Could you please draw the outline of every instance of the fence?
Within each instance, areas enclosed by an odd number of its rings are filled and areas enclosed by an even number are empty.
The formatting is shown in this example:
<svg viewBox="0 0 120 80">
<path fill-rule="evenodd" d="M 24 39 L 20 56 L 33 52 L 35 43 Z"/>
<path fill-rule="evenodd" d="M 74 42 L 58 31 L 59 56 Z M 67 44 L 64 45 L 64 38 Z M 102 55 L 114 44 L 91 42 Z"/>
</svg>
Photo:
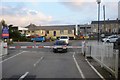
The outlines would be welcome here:
<svg viewBox="0 0 120 80">
<path fill-rule="evenodd" d="M 91 43 L 87 43 L 86 45 L 85 54 L 86 57 L 91 57 L 98 62 L 101 66 L 102 67 L 103 67 L 107 70 L 113 75 L 117 78 L 118 78 L 118 61 L 119 55 L 118 54 L 118 50 L 114 50 L 113 48 L 113 44 L 111 43 L 93 43 L 95 44 Z"/>
<path fill-rule="evenodd" d="M 8 43 L 5 43 L 1 41 L 0 44 L 0 56 L 2 56 L 8 54 L 8 49 L 3 47 L 8 45 L 6 44 Z"/>
</svg>

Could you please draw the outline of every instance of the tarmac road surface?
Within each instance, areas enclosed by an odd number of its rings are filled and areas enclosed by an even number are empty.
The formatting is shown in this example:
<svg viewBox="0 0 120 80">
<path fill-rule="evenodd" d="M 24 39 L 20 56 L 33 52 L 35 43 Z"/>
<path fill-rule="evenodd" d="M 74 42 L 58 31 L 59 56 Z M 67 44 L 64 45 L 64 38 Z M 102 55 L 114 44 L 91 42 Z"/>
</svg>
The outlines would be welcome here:
<svg viewBox="0 0 120 80">
<path fill-rule="evenodd" d="M 94 70 L 89 66 L 84 57 L 81 53 L 81 49 L 68 49 L 68 52 L 66 53 L 53 53 L 52 49 L 47 49 L 43 48 L 41 49 L 9 49 L 9 55 L 3 57 L 3 61 L 0 62 L 1 64 L 2 62 L 2 67 L 3 79 L 7 79 L 14 78 L 20 80 L 24 79 L 23 78 L 27 79 L 28 78 L 36 79 L 41 78 L 79 78 L 84 79 L 84 78 L 88 79 L 91 78 L 100 79 L 100 78 Z M 14 43 L 13 45 L 25 46 L 30 45 L 34 45 L 34 43 L 30 42 L 21 43 Z M 81 46 L 81 41 L 70 41 L 70 43 L 69 45 L 77 46 Z M 37 45 L 53 46 L 53 42 L 46 42 L 40 43 L 38 41 Z"/>
</svg>

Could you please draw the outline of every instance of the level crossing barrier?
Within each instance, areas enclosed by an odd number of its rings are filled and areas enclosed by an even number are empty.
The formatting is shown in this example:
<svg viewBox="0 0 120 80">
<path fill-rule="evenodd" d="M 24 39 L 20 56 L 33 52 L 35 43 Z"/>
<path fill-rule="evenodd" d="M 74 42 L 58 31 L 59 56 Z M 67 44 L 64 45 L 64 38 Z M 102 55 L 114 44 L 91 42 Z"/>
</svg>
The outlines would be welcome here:
<svg viewBox="0 0 120 80">
<path fill-rule="evenodd" d="M 4 46 L 3 48 L 16 49 L 25 48 L 29 48 L 27 49 L 32 48 L 54 48 L 56 46 Z M 73 48 L 82 48 L 82 46 L 62 46 L 60 47 Z"/>
</svg>

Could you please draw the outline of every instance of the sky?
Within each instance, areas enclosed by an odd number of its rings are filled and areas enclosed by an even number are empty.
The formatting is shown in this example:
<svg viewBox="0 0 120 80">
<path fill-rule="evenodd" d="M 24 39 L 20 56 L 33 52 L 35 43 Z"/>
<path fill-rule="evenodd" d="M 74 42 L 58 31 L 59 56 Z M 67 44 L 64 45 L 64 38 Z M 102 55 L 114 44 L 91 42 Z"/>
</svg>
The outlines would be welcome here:
<svg viewBox="0 0 120 80">
<path fill-rule="evenodd" d="M 90 24 L 92 20 L 93 21 L 96 21 L 98 17 L 97 14 L 98 6 L 96 2 L 96 0 L 0 0 L 0 20 L 5 20 L 7 24 L 12 24 L 16 26 L 19 26 L 24 27 L 32 23 L 32 24 L 41 25 L 53 25 L 70 24 L 70 25 L 77 24 Z M 120 0 L 101 0 L 101 7 L 100 20 L 103 20 L 103 5 L 105 5 L 106 11 L 106 21 L 107 19 L 112 20 L 116 20 L 114 19 L 118 18 L 118 3 Z"/>
</svg>

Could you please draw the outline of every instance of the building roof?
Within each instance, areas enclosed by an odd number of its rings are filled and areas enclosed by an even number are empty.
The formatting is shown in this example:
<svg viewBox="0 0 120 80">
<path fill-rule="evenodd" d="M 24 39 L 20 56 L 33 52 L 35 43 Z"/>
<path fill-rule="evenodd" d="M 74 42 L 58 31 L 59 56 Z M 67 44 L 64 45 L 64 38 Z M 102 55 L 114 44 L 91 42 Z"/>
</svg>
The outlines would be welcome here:
<svg viewBox="0 0 120 80">
<path fill-rule="evenodd" d="M 18 30 L 28 30 L 28 28 L 18 27 Z"/>
<path fill-rule="evenodd" d="M 28 30 L 40 30 L 38 29 L 45 30 L 73 30 L 75 27 L 75 25 L 56 25 L 44 26 L 38 26 L 31 24 L 33 25 L 26 26 L 30 29 Z"/>
<path fill-rule="evenodd" d="M 78 27 L 85 28 L 85 27 L 89 27 L 90 29 L 91 25 L 90 24 L 86 24 L 84 25 L 78 25 Z"/>
<path fill-rule="evenodd" d="M 106 20 L 105 23 L 107 24 L 114 23 L 112 24 L 119 23 L 120 25 L 120 20 Z M 98 24 L 98 21 L 92 21 L 91 24 Z M 104 24 L 104 21 L 99 21 L 100 24 Z"/>
</svg>

